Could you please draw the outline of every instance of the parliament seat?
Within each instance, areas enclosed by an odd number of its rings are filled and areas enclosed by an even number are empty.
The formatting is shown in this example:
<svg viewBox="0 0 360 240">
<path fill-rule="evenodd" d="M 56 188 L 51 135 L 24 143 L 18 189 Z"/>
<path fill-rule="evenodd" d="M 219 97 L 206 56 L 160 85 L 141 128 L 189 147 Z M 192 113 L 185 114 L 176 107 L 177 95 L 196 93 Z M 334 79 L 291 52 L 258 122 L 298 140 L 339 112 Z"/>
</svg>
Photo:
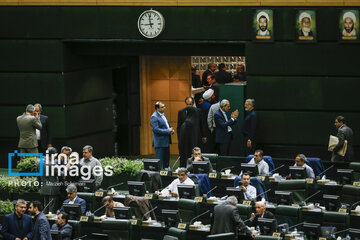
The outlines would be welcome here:
<svg viewBox="0 0 360 240">
<path fill-rule="evenodd" d="M 208 235 L 206 238 L 207 239 L 211 239 L 216 240 L 214 239 L 225 240 L 234 240 L 235 238 L 235 233 L 221 233 L 219 234 Z"/>
<path fill-rule="evenodd" d="M 277 219 L 278 225 L 280 224 L 287 223 L 289 226 L 290 227 L 301 222 L 302 220 L 302 214 L 301 207 L 297 207 L 284 205 L 278 205 L 275 210 L 275 218 Z"/>
<path fill-rule="evenodd" d="M 191 219 L 198 215 L 199 213 L 200 206 L 199 202 L 193 200 L 187 199 L 179 199 L 178 204 L 178 208 L 180 217 L 183 223 L 189 223 Z"/>
<path fill-rule="evenodd" d="M 216 163 L 218 158 L 218 154 L 214 153 L 202 153 L 202 156 L 208 158 L 209 158 L 210 161 L 212 165 L 213 169 L 216 169 Z"/>
<path fill-rule="evenodd" d="M 106 219 L 101 222 L 101 227 L 103 231 L 103 233 L 108 234 L 108 240 L 128 240 L 132 239 L 132 226 L 130 220 L 124 220 Z"/>
<path fill-rule="evenodd" d="M 251 205 L 237 204 L 237 208 L 240 216 L 243 221 L 244 221 L 250 218 L 252 211 L 252 207 Z"/>
<path fill-rule="evenodd" d="M 350 218 L 348 213 L 341 213 L 337 212 L 327 211 L 328 212 L 324 212 L 323 217 L 322 225 L 325 226 L 327 226 L 336 227 L 338 231 L 343 230 L 349 227 Z"/>
<path fill-rule="evenodd" d="M 68 220 L 68 224 L 71 225 L 73 230 L 72 231 L 72 239 L 80 237 L 84 234 L 82 234 L 81 222 L 76 220 Z"/>
<path fill-rule="evenodd" d="M 95 211 L 97 207 L 96 204 L 96 198 L 95 193 L 82 192 L 78 192 L 77 195 L 79 197 L 85 200 L 86 202 L 86 211 L 89 211 L 94 212 L 94 209 Z"/>
<path fill-rule="evenodd" d="M 166 235 L 164 236 L 163 240 L 176 240 L 174 239 L 181 240 L 186 240 L 187 231 L 185 230 L 179 229 L 174 227 L 170 227 Z"/>
<path fill-rule="evenodd" d="M 343 185 L 341 195 L 341 202 L 344 203 L 353 204 L 356 202 L 360 201 L 360 188 L 359 186 L 347 185 Z"/>
<path fill-rule="evenodd" d="M 263 160 L 268 164 L 269 168 L 269 173 L 272 174 L 274 173 L 272 172 L 275 168 L 275 165 L 271 156 L 265 156 L 267 155 L 263 156 Z M 246 161 L 247 164 L 254 156 L 255 155 L 253 155 L 248 155 L 245 161 Z"/>
<path fill-rule="evenodd" d="M 349 167 L 347 168 L 355 170 L 353 172 L 353 180 L 355 181 L 359 181 L 360 179 L 360 162 L 350 162 L 349 165 Z"/>
<path fill-rule="evenodd" d="M 306 180 L 304 179 L 293 179 L 289 180 L 279 181 L 277 190 L 284 191 L 292 192 L 294 202 L 296 203 L 300 203 L 306 198 L 307 194 L 307 189 Z"/>
</svg>

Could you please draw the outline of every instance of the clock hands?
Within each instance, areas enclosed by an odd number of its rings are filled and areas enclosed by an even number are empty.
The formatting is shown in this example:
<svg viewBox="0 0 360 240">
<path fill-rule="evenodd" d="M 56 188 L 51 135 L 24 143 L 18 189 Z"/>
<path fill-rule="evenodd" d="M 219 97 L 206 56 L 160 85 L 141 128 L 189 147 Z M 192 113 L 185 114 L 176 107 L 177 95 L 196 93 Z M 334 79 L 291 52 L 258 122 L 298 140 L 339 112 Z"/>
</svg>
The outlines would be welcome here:
<svg viewBox="0 0 360 240">
<path fill-rule="evenodd" d="M 148 14 L 149 24 L 146 25 L 150 25 L 151 29 L 153 24 L 151 21 L 151 14 Z"/>
</svg>

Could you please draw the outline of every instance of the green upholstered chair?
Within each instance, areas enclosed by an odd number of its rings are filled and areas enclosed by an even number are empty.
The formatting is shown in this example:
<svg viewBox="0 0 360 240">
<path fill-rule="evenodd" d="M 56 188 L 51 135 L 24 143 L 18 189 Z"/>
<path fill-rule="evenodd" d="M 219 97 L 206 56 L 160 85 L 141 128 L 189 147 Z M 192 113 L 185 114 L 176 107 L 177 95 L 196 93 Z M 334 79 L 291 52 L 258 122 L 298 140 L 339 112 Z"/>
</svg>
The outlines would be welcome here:
<svg viewBox="0 0 360 240">
<path fill-rule="evenodd" d="M 72 233 L 72 237 L 71 239 L 77 238 L 83 236 L 82 232 L 81 223 L 80 221 L 72 220 L 68 220 L 68 224 L 72 226 L 73 229 Z"/>
<path fill-rule="evenodd" d="M 294 202 L 297 203 L 301 203 L 307 196 L 307 189 L 306 180 L 304 179 L 294 179 L 290 180 L 281 181 L 278 183 L 278 187 L 277 190 L 292 192 Z"/>
<path fill-rule="evenodd" d="M 302 214 L 301 207 L 296 207 L 284 205 L 278 205 L 275 210 L 275 217 L 277 220 L 278 224 L 281 224 L 286 223 L 290 226 L 292 226 L 302 221 Z"/>
<path fill-rule="evenodd" d="M 218 154 L 212 153 L 203 153 L 202 156 L 205 157 L 209 158 L 210 161 L 214 170 L 216 169 L 216 163 L 218 158 Z"/>
<path fill-rule="evenodd" d="M 336 227 L 337 229 L 337 231 L 343 230 L 349 227 L 350 220 L 349 213 L 341 213 L 337 212 L 327 211 L 328 212 L 324 212 L 323 217 L 322 226 L 329 226 Z"/>
<path fill-rule="evenodd" d="M 341 202 L 344 203 L 352 204 L 356 202 L 360 201 L 360 187 L 351 185 L 343 185 L 341 195 Z"/>
<path fill-rule="evenodd" d="M 281 237 L 277 237 L 262 235 L 257 235 L 259 236 L 255 236 L 254 239 L 255 240 L 279 240 L 283 239 Z"/>
<path fill-rule="evenodd" d="M 179 229 L 174 227 L 170 227 L 166 235 L 164 236 L 163 240 L 171 240 L 175 239 L 182 240 L 186 240 L 186 235 L 187 231 L 185 230 Z"/>
<path fill-rule="evenodd" d="M 211 239 L 216 240 L 214 239 L 225 240 L 234 240 L 235 238 L 235 233 L 220 233 L 222 234 L 218 234 L 208 235 L 206 239 Z"/>
<path fill-rule="evenodd" d="M 86 211 L 88 211 L 95 212 L 93 211 L 97 209 L 96 201 L 96 198 L 94 193 L 80 192 L 79 193 L 78 191 L 77 196 L 85 200 L 86 202 Z"/>
<path fill-rule="evenodd" d="M 189 223 L 191 219 L 198 215 L 200 207 L 199 202 L 193 200 L 187 199 L 180 199 L 178 202 L 178 208 L 180 217 L 183 223 Z"/>
<path fill-rule="evenodd" d="M 353 172 L 353 180 L 355 181 L 359 181 L 360 179 L 360 162 L 350 162 L 349 167 L 347 168 L 355 170 Z"/>
<path fill-rule="evenodd" d="M 241 204 L 237 204 L 237 208 L 240 216 L 243 221 L 244 221 L 250 218 L 252 211 L 252 206 L 248 205 Z"/>
<path fill-rule="evenodd" d="M 101 227 L 103 231 L 103 233 L 108 234 L 108 240 L 128 240 L 132 239 L 132 226 L 130 220 L 124 220 L 106 219 L 101 222 Z"/>
</svg>

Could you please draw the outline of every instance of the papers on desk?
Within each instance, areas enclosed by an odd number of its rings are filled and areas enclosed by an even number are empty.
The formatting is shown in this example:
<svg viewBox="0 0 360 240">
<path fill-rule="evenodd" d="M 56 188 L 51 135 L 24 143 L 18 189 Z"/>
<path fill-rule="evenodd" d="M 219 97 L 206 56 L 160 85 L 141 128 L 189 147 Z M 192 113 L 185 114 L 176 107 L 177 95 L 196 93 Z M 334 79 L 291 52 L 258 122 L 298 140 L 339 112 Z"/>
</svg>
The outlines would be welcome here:
<svg viewBox="0 0 360 240">
<path fill-rule="evenodd" d="M 339 142 L 339 141 L 338 137 L 331 135 L 330 135 L 328 147 L 328 151 L 333 151 L 333 150 Z M 336 153 L 341 156 L 345 156 L 347 148 L 347 140 L 345 140 L 344 143 L 343 147 Z"/>
</svg>

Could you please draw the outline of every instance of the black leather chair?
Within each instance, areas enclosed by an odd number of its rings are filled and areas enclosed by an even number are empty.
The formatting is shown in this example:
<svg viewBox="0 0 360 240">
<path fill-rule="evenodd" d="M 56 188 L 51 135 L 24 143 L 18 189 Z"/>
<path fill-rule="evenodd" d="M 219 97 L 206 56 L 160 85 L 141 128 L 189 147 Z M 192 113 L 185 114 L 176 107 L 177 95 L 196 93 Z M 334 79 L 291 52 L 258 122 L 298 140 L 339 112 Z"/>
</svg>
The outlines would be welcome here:
<svg viewBox="0 0 360 240">
<path fill-rule="evenodd" d="M 132 226 L 130 220 L 114 220 L 106 219 L 101 222 L 101 228 L 103 229 L 103 233 L 107 234 L 108 236 L 108 240 L 131 240 L 132 238 Z"/>
<path fill-rule="evenodd" d="M 187 231 L 185 230 L 179 229 L 174 227 L 170 227 L 166 235 L 164 236 L 163 240 L 176 240 L 174 239 L 181 240 L 186 240 Z"/>
<path fill-rule="evenodd" d="M 216 169 L 216 163 L 218 158 L 218 154 L 212 153 L 202 153 L 202 156 L 205 157 L 209 158 L 210 161 L 214 170 Z"/>
<path fill-rule="evenodd" d="M 200 207 L 199 202 L 193 200 L 185 199 L 180 199 L 178 202 L 178 208 L 180 217 L 184 223 L 189 223 L 191 219 L 198 215 Z"/>
<path fill-rule="evenodd" d="M 83 192 L 79 192 L 78 191 L 77 196 L 85 200 L 86 202 L 86 210 L 89 211 L 94 212 L 94 209 L 95 211 L 97 207 L 96 204 L 96 198 L 94 193 Z"/>
</svg>

